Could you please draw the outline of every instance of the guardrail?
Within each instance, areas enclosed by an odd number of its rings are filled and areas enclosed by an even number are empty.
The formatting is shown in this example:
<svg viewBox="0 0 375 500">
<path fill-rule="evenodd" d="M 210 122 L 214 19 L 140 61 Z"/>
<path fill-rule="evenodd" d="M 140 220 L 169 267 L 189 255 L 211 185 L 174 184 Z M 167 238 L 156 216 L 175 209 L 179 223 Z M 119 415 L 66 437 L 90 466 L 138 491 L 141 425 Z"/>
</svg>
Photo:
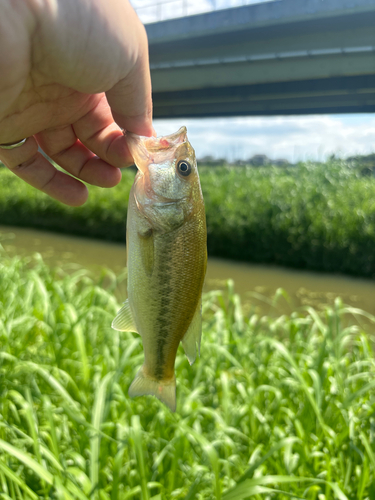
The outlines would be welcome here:
<svg viewBox="0 0 375 500">
<path fill-rule="evenodd" d="M 132 4 L 142 22 L 145 24 L 171 19 L 220 10 L 247 5 L 278 1 L 279 0 L 163 0 L 143 5 L 138 0 L 133 0 Z"/>
</svg>

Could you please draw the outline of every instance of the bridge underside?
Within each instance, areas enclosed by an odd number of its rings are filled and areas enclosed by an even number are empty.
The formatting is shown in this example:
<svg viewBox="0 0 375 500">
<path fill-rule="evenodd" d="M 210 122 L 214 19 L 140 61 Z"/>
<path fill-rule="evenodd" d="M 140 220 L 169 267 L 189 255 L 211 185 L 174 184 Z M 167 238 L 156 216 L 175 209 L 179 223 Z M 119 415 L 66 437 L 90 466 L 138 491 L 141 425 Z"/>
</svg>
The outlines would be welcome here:
<svg viewBox="0 0 375 500">
<path fill-rule="evenodd" d="M 150 46 L 150 56 L 155 118 L 254 115 L 277 115 L 375 112 L 375 0 L 280 0 L 146 25 Z"/>
<path fill-rule="evenodd" d="M 154 93 L 154 118 L 218 116 L 241 116 L 314 114 L 335 113 L 365 113 L 375 112 L 375 74 L 357 76 L 339 77 L 320 79 L 235 86 L 216 88 L 195 89 Z"/>
</svg>

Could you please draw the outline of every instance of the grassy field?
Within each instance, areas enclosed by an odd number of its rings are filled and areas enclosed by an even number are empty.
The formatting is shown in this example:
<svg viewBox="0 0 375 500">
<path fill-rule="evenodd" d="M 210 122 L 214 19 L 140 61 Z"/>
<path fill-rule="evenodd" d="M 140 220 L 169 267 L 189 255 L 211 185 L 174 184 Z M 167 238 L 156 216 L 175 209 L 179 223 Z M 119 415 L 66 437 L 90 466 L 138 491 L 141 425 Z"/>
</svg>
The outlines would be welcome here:
<svg viewBox="0 0 375 500">
<path fill-rule="evenodd" d="M 208 249 L 210 255 L 252 262 L 275 263 L 292 267 L 333 272 L 339 272 L 370 277 L 375 277 L 375 179 L 359 168 L 355 168 L 342 161 L 333 161 L 326 164 L 301 164 L 296 167 L 283 168 L 269 167 L 260 168 L 240 167 L 200 167 L 201 182 L 206 206 L 208 233 Z M 110 190 L 90 187 L 90 199 L 83 207 L 72 209 L 52 200 L 23 183 L 4 168 L 0 168 L 0 224 L 42 228 L 117 241 L 124 241 L 127 202 L 135 171 L 124 171 L 122 184 Z"/>
<path fill-rule="evenodd" d="M 98 284 L 83 269 L 51 270 L 36 256 L 32 261 L 2 256 L 0 265 L 0 499 L 5 500 L 71 499 L 84 500 L 168 499 L 229 500 L 251 499 L 372 500 L 375 496 L 375 361 L 371 336 L 360 327 L 362 318 L 373 325 L 375 319 L 362 311 L 346 307 L 337 299 L 335 305 L 320 315 L 310 308 L 282 317 L 243 316 L 239 299 L 229 282 L 227 293 L 211 292 L 203 298 L 204 319 L 201 357 L 191 368 L 181 350 L 176 361 L 177 387 L 177 411 L 174 415 L 154 398 L 146 397 L 130 400 L 126 392 L 143 358 L 140 336 L 112 331 L 109 325 L 119 307 L 112 295 L 117 279 L 108 272 Z"/>
</svg>

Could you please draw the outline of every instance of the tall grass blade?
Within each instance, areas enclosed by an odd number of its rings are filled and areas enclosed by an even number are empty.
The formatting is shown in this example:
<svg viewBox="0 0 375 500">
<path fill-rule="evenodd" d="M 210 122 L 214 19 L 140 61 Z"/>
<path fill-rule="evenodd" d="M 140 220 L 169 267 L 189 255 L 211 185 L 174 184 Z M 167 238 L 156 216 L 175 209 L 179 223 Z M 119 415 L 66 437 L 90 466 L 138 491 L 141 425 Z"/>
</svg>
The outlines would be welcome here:
<svg viewBox="0 0 375 500">
<path fill-rule="evenodd" d="M 108 373 L 101 381 L 96 392 L 92 416 L 92 422 L 93 432 L 90 441 L 90 462 L 91 466 L 90 473 L 90 478 L 92 485 L 92 499 L 98 498 L 99 477 L 100 463 L 100 441 L 101 437 L 99 432 L 101 429 L 105 408 L 106 393 L 108 384 L 114 373 Z"/>
<path fill-rule="evenodd" d="M 33 500 L 38 500 L 38 495 L 31 490 L 24 481 L 23 482 L 17 474 L 15 474 L 0 458 L 0 469 L 3 473 L 12 483 L 16 484 Z"/>
<path fill-rule="evenodd" d="M 0 439 L 0 449 L 16 458 L 25 465 L 29 468 L 42 480 L 51 485 L 53 484 L 53 475 L 49 472 L 41 465 L 28 454 L 27 453 Z"/>
<path fill-rule="evenodd" d="M 147 479 L 146 474 L 144 453 L 142 445 L 142 431 L 139 416 L 133 415 L 131 419 L 132 435 L 132 439 L 135 453 L 137 460 L 139 471 L 140 481 L 141 485 L 142 500 L 150 500 L 149 492 L 147 484 Z"/>
</svg>

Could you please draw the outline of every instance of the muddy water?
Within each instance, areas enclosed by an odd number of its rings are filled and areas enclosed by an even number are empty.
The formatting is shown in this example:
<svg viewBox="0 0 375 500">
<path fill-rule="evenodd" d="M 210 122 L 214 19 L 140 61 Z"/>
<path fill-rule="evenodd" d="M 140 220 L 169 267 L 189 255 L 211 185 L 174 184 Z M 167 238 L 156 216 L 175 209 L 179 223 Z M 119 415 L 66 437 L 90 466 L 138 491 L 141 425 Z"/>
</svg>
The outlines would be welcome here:
<svg viewBox="0 0 375 500">
<path fill-rule="evenodd" d="M 283 288 L 288 293 L 288 298 L 280 297 L 277 307 L 278 312 L 287 313 L 298 307 L 309 305 L 320 308 L 333 303 L 335 297 L 340 296 L 345 303 L 365 310 L 375 315 L 375 281 L 311 272 L 292 270 L 284 268 L 231 262 L 210 257 L 204 290 L 224 289 L 227 280 L 232 279 L 235 284 L 235 291 L 241 295 L 245 308 L 264 314 L 272 310 L 271 299 L 278 288 Z M 76 263 L 99 275 L 101 269 L 108 268 L 118 274 L 123 270 L 126 264 L 126 254 L 124 245 L 45 232 L 34 230 L 0 226 L 0 242 L 8 254 L 31 255 L 36 252 L 40 253 L 48 264 L 56 266 L 72 263 Z M 126 287 L 125 282 L 116 293 L 121 300 L 126 295 Z"/>
</svg>

